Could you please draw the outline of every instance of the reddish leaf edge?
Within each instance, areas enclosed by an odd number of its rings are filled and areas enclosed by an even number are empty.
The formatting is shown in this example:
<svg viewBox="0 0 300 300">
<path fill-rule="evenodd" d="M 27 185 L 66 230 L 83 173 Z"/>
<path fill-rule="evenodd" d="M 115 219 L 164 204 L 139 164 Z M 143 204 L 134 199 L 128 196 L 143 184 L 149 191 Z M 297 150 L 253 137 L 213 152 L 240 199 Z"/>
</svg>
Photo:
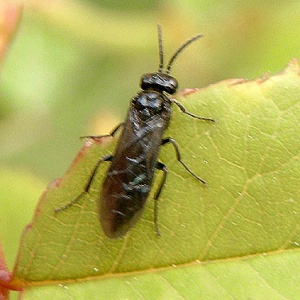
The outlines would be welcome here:
<svg viewBox="0 0 300 300">
<path fill-rule="evenodd" d="M 9 271 L 6 264 L 3 250 L 1 242 L 0 243 L 0 299 L 9 299 L 7 298 L 8 296 L 9 290 L 21 291 L 23 288 L 19 284 L 15 284 L 12 280 L 13 276 L 13 273 Z"/>
</svg>

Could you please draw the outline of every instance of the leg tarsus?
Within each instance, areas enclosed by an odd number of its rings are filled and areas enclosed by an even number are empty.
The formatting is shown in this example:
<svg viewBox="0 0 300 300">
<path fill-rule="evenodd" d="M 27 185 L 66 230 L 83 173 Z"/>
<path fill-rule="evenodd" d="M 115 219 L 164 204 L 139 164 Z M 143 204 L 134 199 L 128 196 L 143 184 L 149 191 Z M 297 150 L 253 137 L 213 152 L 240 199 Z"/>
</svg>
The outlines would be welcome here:
<svg viewBox="0 0 300 300">
<path fill-rule="evenodd" d="M 117 132 L 117 131 L 126 123 L 122 122 L 120 123 L 114 128 L 113 129 L 110 133 L 102 135 L 96 135 L 82 136 L 79 138 L 83 139 L 85 138 L 98 139 L 108 137 L 114 137 Z"/>
<path fill-rule="evenodd" d="M 85 195 L 87 193 L 84 191 L 82 192 L 74 199 L 70 202 L 65 205 L 58 208 L 54 209 L 54 212 L 57 213 L 65 210 L 74 205 L 79 201 L 81 197 Z"/>
</svg>

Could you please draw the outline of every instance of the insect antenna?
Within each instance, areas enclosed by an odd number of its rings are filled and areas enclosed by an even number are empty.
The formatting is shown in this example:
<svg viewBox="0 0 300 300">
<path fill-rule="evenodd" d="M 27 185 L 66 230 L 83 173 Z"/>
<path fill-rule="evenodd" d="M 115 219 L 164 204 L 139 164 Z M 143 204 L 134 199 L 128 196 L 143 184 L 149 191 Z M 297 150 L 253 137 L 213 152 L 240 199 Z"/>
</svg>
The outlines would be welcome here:
<svg viewBox="0 0 300 300">
<path fill-rule="evenodd" d="M 159 52 L 159 67 L 158 72 L 162 72 L 163 71 L 164 63 L 164 56 L 163 49 L 162 32 L 161 26 L 162 25 L 158 24 L 158 36 Z"/>
<path fill-rule="evenodd" d="M 181 52 L 188 46 L 193 42 L 198 39 L 204 36 L 202 34 L 198 34 L 200 35 L 197 35 L 188 40 L 178 48 L 176 52 L 172 55 L 171 59 L 170 59 L 166 69 L 166 74 L 169 74 L 171 69 L 171 67 L 174 61 Z"/>
</svg>

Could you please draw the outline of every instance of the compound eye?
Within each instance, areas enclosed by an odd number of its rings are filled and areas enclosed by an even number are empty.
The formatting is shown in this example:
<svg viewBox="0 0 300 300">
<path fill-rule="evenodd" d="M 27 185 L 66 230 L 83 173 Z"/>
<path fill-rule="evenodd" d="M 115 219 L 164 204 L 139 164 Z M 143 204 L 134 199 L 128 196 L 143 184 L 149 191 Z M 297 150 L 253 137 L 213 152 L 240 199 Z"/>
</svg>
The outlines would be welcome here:
<svg viewBox="0 0 300 300">
<path fill-rule="evenodd" d="M 174 94 L 177 90 L 178 86 L 178 83 L 176 79 L 174 78 L 170 78 L 166 83 L 165 87 L 165 91 L 170 94 Z"/>
<path fill-rule="evenodd" d="M 153 84 L 153 75 L 151 74 L 144 74 L 141 78 L 140 83 L 140 87 L 144 90 L 151 88 L 152 88 Z"/>
</svg>

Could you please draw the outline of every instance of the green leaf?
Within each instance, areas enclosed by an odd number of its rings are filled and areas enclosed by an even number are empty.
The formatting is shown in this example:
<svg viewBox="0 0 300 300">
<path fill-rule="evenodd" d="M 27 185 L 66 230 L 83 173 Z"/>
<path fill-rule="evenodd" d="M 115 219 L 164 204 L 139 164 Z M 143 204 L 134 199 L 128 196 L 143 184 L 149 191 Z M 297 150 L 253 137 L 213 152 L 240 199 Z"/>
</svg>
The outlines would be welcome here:
<svg viewBox="0 0 300 300">
<path fill-rule="evenodd" d="M 100 142 L 87 141 L 63 179 L 51 183 L 43 195 L 31 225 L 25 231 L 14 273 L 14 281 L 20 285 L 30 285 L 30 289 L 25 289 L 24 299 L 52 298 L 59 299 L 73 298 L 104 299 L 213 299 L 299 299 L 300 293 L 299 217 L 300 161 L 300 67 L 295 59 L 289 65 L 284 72 L 271 77 L 266 76 L 253 81 L 232 79 L 215 84 L 199 91 L 191 90 L 183 92 L 178 100 L 191 112 L 218 120 L 215 124 L 190 118 L 183 114 L 174 104 L 172 121 L 165 135 L 173 137 L 179 145 L 183 161 L 197 174 L 208 182 L 206 187 L 193 178 L 178 162 L 171 146 L 162 147 L 159 159 L 169 167 L 169 174 L 159 202 L 159 225 L 162 236 L 158 238 L 155 233 L 153 223 L 153 196 L 162 174 L 156 173 L 155 183 L 143 214 L 135 227 L 123 239 L 111 240 L 104 236 L 99 225 L 97 204 L 102 180 L 109 164 L 101 166 L 90 193 L 73 206 L 59 213 L 54 214 L 54 209 L 70 202 L 81 192 L 89 177 L 94 165 L 101 156 L 112 152 L 116 141 L 109 138 Z"/>
</svg>

